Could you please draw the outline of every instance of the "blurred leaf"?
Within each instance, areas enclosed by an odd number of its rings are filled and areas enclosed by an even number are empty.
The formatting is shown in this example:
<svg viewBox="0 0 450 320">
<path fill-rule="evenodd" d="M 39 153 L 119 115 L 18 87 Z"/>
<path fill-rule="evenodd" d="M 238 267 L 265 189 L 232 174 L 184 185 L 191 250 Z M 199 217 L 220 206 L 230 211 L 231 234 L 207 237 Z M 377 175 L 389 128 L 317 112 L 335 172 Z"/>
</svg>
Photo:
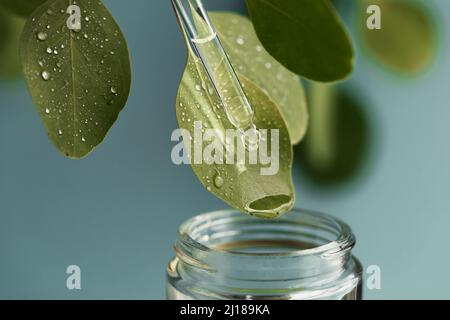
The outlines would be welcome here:
<svg viewBox="0 0 450 320">
<path fill-rule="evenodd" d="M 287 124 L 292 143 L 296 144 L 300 142 L 306 133 L 308 122 L 308 115 L 306 99 L 303 87 L 298 76 L 288 70 L 268 54 L 258 39 L 251 22 L 249 19 L 240 15 L 229 13 L 211 13 L 210 17 L 235 70 L 249 79 L 261 88 L 265 90 L 279 108 Z"/>
<path fill-rule="evenodd" d="M 5 76 L 9 77 L 20 74 L 21 69 L 19 55 L 19 43 L 20 37 L 25 21 L 22 19 L 2 13 L 0 13 L 0 77 Z"/>
<path fill-rule="evenodd" d="M 310 111 L 311 115 L 310 128 L 304 142 L 297 148 L 296 155 L 300 168 L 308 174 L 313 180 L 322 184 L 331 184 L 350 179 L 357 173 L 367 153 L 370 142 L 369 120 L 365 114 L 359 100 L 332 85 L 315 84 L 311 86 L 310 99 Z"/>
<path fill-rule="evenodd" d="M 29 17 L 33 12 L 35 10 L 47 0 L 1 0 L 0 5 L 11 12 L 24 17 Z"/>
<path fill-rule="evenodd" d="M 326 82 L 340 80 L 346 77 L 351 73 L 354 64 L 352 44 L 338 15 L 329 0 L 246 0 L 250 16 L 260 40 L 268 52 L 290 70 L 312 80 Z"/>
<path fill-rule="evenodd" d="M 280 154 L 279 170 L 277 174 L 268 176 L 261 175 L 260 169 L 269 165 L 255 164 L 232 164 L 195 164 L 191 156 L 192 167 L 199 180 L 210 192 L 236 209 L 257 216 L 268 218 L 273 218 L 289 210 L 293 207 L 295 197 L 291 174 L 292 156 L 292 148 L 287 129 L 284 121 L 277 107 L 267 95 L 253 82 L 241 75 L 239 78 L 255 113 L 254 122 L 258 129 L 279 129 Z M 205 89 L 213 87 L 202 64 L 190 53 L 188 63 L 180 85 L 177 100 L 177 117 L 180 128 L 189 131 L 192 141 L 184 137 L 184 143 L 194 149 L 193 144 L 196 140 L 194 130 L 196 122 L 201 122 L 203 129 L 213 129 L 220 134 L 221 140 L 217 142 L 223 146 L 225 142 L 225 129 L 236 129 L 229 121 L 217 93 Z M 203 141 L 203 151 L 212 141 Z M 271 150 L 271 138 L 267 137 L 268 150 Z M 237 142 L 235 141 L 235 150 L 237 150 Z M 248 149 L 245 155 L 248 159 Z"/>
<path fill-rule="evenodd" d="M 80 32 L 70 31 L 65 23 L 69 16 L 65 13 L 70 0 L 52 0 L 45 6 L 41 6 L 26 23 L 21 41 L 21 59 L 29 90 L 50 138 L 58 149 L 68 157 L 77 158 L 85 156 L 95 147 L 101 143 L 126 103 L 130 90 L 131 74 L 129 56 L 125 39 L 114 19 L 100 1 L 78 1 L 82 13 L 88 12 L 88 15 L 82 18 L 82 28 Z"/>
<path fill-rule="evenodd" d="M 429 66 L 436 51 L 437 43 L 437 31 L 434 24 L 432 16 L 423 3 L 412 0 L 373 0 L 369 1 L 365 0 L 362 5 L 377 4 L 381 9 L 382 30 L 369 30 L 366 26 L 366 21 L 369 15 L 363 14 L 360 19 L 362 34 L 362 38 L 370 53 L 384 65 L 397 71 L 408 74 L 412 74 L 420 72 Z M 358 12 L 365 13 L 365 9 Z"/>
</svg>

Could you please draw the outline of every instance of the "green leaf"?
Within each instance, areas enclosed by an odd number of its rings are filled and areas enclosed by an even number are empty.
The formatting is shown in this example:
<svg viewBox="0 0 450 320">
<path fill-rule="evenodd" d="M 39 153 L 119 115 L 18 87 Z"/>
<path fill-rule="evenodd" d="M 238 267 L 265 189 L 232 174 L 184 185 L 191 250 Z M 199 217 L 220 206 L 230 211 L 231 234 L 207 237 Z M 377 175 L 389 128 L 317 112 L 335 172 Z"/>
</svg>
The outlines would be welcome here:
<svg viewBox="0 0 450 320">
<path fill-rule="evenodd" d="M 294 203 L 295 197 L 291 174 L 292 158 L 292 147 L 285 123 L 276 105 L 259 87 L 250 80 L 240 74 L 239 78 L 246 94 L 255 111 L 254 122 L 258 129 L 279 129 L 279 172 L 275 175 L 261 175 L 261 169 L 267 165 L 257 164 L 235 164 L 212 164 L 196 164 L 191 154 L 192 167 L 199 180 L 209 191 L 236 209 L 260 217 L 273 218 L 291 209 Z M 209 89 L 212 85 L 203 66 L 191 53 L 182 79 L 177 98 L 177 117 L 180 128 L 187 130 L 194 139 L 184 139 L 185 144 L 191 146 L 191 151 L 196 140 L 194 127 L 196 122 L 201 122 L 204 129 L 215 129 L 221 137 L 225 136 L 225 130 L 235 128 L 228 120 L 222 104 L 217 94 Z M 203 140 L 203 150 L 212 143 Z M 267 140 L 269 151 L 272 145 L 270 136 Z M 221 143 L 226 140 L 222 137 Z M 248 149 L 246 153 L 248 158 Z"/>
<path fill-rule="evenodd" d="M 268 54 L 257 37 L 251 21 L 247 18 L 240 15 L 229 13 L 211 13 L 210 16 L 219 37 L 228 55 L 235 70 L 249 79 L 263 89 L 272 99 L 279 108 L 286 122 L 292 143 L 296 144 L 300 142 L 304 136 L 306 132 L 308 124 L 308 115 L 306 99 L 303 87 L 298 76 L 291 72 L 283 66 L 276 60 Z"/>
<path fill-rule="evenodd" d="M 80 32 L 69 30 L 66 22 L 69 17 L 66 10 L 73 0 L 52 0 L 39 8 L 27 22 L 21 40 L 21 61 L 30 92 L 50 138 L 58 149 L 67 156 L 73 158 L 80 158 L 86 155 L 101 143 L 126 103 L 130 91 L 131 75 L 129 55 L 125 39 L 114 19 L 100 1 L 94 0 L 78 1 L 82 15 Z"/>
<path fill-rule="evenodd" d="M 0 5 L 1 6 L 5 8 L 11 12 L 24 17 L 29 17 L 33 12 L 35 10 L 47 0 L 1 0 Z"/>
<path fill-rule="evenodd" d="M 0 16 L 0 77 L 6 76 L 7 77 L 19 75 L 21 70 L 19 55 L 19 40 L 24 24 L 24 20 L 20 18 L 6 14 L 1 11 Z"/>
<path fill-rule="evenodd" d="M 363 13 L 359 20 L 360 22 L 359 30 L 361 30 L 363 40 L 369 51 L 376 59 L 389 68 L 402 73 L 409 74 L 415 74 L 420 72 L 427 68 L 431 63 L 437 48 L 437 31 L 433 21 L 433 17 L 423 3 L 411 0 L 376 0 L 372 1 L 365 1 L 361 4 L 366 6 L 358 12 L 365 13 L 368 5 L 373 4 L 380 6 L 382 26 L 381 30 L 369 30 L 366 26 L 366 21 L 369 16 Z"/>
<path fill-rule="evenodd" d="M 269 53 L 276 59 L 293 72 L 312 80 L 326 82 L 340 80 L 346 77 L 351 73 L 354 64 L 352 44 L 336 11 L 328 0 L 246 0 L 249 13 L 259 38 Z"/>
<path fill-rule="evenodd" d="M 301 171 L 305 172 L 312 180 L 323 186 L 331 186 L 354 178 L 366 158 L 371 142 L 371 134 L 368 115 L 364 112 L 365 108 L 360 99 L 334 85 L 316 83 L 311 86 L 310 91 L 311 118 L 309 131 L 304 141 L 296 150 L 297 163 Z"/>
</svg>

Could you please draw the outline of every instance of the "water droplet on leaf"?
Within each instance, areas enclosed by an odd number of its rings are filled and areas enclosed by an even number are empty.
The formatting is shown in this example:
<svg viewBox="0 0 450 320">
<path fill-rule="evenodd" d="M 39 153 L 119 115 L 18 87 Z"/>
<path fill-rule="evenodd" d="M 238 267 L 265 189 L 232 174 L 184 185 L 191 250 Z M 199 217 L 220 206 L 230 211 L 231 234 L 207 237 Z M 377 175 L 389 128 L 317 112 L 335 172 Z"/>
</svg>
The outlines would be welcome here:
<svg viewBox="0 0 450 320">
<path fill-rule="evenodd" d="M 218 189 L 222 188 L 225 182 L 223 178 L 218 174 L 214 177 L 214 184 Z"/>
<path fill-rule="evenodd" d="M 48 37 L 47 33 L 43 32 L 39 32 L 37 35 L 37 39 L 41 41 L 45 41 Z"/>
<path fill-rule="evenodd" d="M 49 80 L 51 75 L 50 74 L 49 72 L 45 71 L 44 72 L 43 70 L 42 75 L 43 80 L 47 81 Z"/>
</svg>

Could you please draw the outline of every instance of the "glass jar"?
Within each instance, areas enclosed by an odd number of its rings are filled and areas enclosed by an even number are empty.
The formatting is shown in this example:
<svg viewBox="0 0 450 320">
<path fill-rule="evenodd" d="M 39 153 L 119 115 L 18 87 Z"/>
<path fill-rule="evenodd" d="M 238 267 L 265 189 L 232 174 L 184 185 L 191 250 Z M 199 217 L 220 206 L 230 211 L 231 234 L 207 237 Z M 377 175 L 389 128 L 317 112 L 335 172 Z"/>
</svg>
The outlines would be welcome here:
<svg viewBox="0 0 450 320">
<path fill-rule="evenodd" d="M 234 211 L 220 211 L 199 215 L 181 225 L 175 247 L 176 257 L 169 263 L 167 271 L 167 299 L 178 299 L 233 299 L 247 300 L 256 299 L 314 299 L 359 300 L 362 294 L 362 268 L 357 259 L 352 256 L 351 251 L 355 244 L 355 238 L 349 226 L 339 220 L 327 215 L 299 210 L 295 210 L 278 219 L 270 220 L 259 219 Z"/>
</svg>

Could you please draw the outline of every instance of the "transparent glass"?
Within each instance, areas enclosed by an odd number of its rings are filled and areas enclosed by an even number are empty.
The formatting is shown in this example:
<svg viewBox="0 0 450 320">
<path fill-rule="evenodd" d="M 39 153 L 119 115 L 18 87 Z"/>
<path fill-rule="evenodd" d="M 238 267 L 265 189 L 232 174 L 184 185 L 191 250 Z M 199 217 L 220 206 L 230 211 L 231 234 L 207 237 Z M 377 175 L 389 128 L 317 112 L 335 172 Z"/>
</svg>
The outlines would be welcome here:
<svg viewBox="0 0 450 320">
<path fill-rule="evenodd" d="M 256 299 L 290 299 L 295 300 L 310 299 L 357 300 L 362 298 L 362 267 L 351 252 L 355 244 L 355 238 L 349 226 L 339 220 L 327 215 L 299 210 L 295 210 L 278 219 L 272 220 L 259 219 L 233 211 L 220 211 L 199 215 L 181 225 L 175 247 L 176 257 L 169 263 L 167 271 L 167 299 L 192 299 L 196 300 L 209 299 L 249 300 Z"/>
<path fill-rule="evenodd" d="M 231 124 L 241 131 L 251 130 L 255 129 L 253 122 L 253 110 L 244 92 L 241 84 L 229 60 L 211 21 L 205 9 L 201 0 L 172 0 L 173 7 L 182 30 L 185 36 L 190 49 L 204 66 L 210 81 L 221 100 L 228 118 Z M 210 82 L 205 79 L 203 79 L 205 83 Z"/>
</svg>

